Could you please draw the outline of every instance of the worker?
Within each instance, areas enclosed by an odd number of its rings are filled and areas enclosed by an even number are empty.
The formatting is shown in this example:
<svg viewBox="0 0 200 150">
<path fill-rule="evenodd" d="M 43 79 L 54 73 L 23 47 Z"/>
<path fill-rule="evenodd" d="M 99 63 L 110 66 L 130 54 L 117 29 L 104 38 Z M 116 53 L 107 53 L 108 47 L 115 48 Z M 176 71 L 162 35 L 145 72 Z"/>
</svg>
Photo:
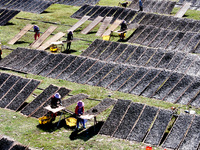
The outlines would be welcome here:
<svg viewBox="0 0 200 150">
<path fill-rule="evenodd" d="M 33 28 L 35 33 L 34 36 L 35 40 L 37 40 L 37 36 L 39 39 L 40 35 L 40 30 L 38 26 L 36 25 L 35 24 Z"/>
<path fill-rule="evenodd" d="M 127 25 L 125 20 L 121 23 L 121 27 L 119 31 L 120 32 L 119 36 L 120 34 L 120 39 L 123 40 L 124 40 L 127 28 Z"/>
<path fill-rule="evenodd" d="M 121 5 L 121 6 L 126 8 L 128 6 L 128 2 L 120 3 L 119 1 L 119 5 Z"/>
<path fill-rule="evenodd" d="M 51 98 L 51 108 L 56 108 L 60 106 L 62 106 L 61 99 L 61 97 L 59 93 L 54 94 Z"/>
<path fill-rule="evenodd" d="M 2 55 L 1 42 L 0 43 L 0 61 L 2 59 L 1 55 Z"/>
<path fill-rule="evenodd" d="M 79 123 L 81 123 L 82 124 L 84 129 L 86 128 L 85 124 L 85 120 L 80 118 L 81 114 L 82 116 L 84 112 L 84 102 L 80 101 L 79 102 L 78 100 L 77 105 L 75 109 L 75 112 L 77 120 L 77 124 L 76 129 L 79 129 Z"/>
<path fill-rule="evenodd" d="M 124 31 L 127 30 L 127 25 L 125 19 L 121 24 L 121 26 L 120 31 Z"/>
<path fill-rule="evenodd" d="M 139 11 L 143 11 L 143 5 L 141 0 L 139 0 Z"/>
<path fill-rule="evenodd" d="M 73 32 L 71 31 L 69 31 L 67 35 L 67 50 L 70 50 L 71 44 L 72 39 L 73 41 Z"/>
</svg>

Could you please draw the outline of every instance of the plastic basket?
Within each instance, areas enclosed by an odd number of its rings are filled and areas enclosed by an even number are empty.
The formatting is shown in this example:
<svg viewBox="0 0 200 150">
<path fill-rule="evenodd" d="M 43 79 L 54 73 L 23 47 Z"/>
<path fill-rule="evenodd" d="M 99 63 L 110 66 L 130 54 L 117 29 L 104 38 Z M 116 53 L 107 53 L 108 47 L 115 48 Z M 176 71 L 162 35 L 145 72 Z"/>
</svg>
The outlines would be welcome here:
<svg viewBox="0 0 200 150">
<path fill-rule="evenodd" d="M 76 118 L 70 117 L 66 119 L 66 124 L 71 127 L 76 126 L 77 120 Z"/>
<path fill-rule="evenodd" d="M 51 122 L 51 117 L 47 116 L 42 116 L 44 117 L 40 117 L 39 120 L 39 124 L 46 124 Z"/>
<path fill-rule="evenodd" d="M 103 35 L 103 40 L 109 41 L 110 40 L 110 36 L 109 35 L 105 35 L 104 37 Z"/>
<path fill-rule="evenodd" d="M 50 50 L 52 52 L 57 52 L 58 51 L 58 47 L 55 45 L 51 45 Z"/>
</svg>

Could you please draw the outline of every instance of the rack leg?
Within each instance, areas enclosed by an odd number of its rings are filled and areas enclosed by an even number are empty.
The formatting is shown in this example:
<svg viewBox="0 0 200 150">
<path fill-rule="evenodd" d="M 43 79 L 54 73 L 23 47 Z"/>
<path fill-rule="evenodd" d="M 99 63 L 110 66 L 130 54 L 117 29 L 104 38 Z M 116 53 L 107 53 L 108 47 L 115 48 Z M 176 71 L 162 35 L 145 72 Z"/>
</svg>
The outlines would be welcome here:
<svg viewBox="0 0 200 150">
<path fill-rule="evenodd" d="M 61 119 L 63 112 L 61 112 L 61 113 L 58 124 L 57 123 L 57 128 L 59 126 Z"/>
</svg>

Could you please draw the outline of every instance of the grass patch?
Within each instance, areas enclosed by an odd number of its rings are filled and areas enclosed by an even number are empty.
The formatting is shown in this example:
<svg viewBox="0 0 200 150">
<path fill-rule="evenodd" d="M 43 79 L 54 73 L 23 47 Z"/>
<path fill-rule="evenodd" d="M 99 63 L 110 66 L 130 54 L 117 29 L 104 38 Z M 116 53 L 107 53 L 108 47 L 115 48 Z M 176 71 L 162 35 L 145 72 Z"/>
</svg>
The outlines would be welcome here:
<svg viewBox="0 0 200 150">
<path fill-rule="evenodd" d="M 43 129 L 38 127 L 38 120 L 37 120 L 33 118 L 29 118 L 25 117 L 18 113 L 11 111 L 3 109 L 0 109 L 0 122 L 1 120 L 0 128 L 1 126 L 0 134 L 2 135 L 6 135 L 11 137 L 15 140 L 25 145 L 29 145 L 29 147 L 32 147 L 40 149 L 56 150 L 67 149 L 65 150 L 76 149 L 111 149 L 119 150 L 124 149 L 143 149 L 145 144 L 141 144 L 122 140 L 110 138 L 105 136 L 98 135 L 94 136 L 91 138 L 87 137 L 87 133 L 84 137 L 84 132 L 82 136 L 80 132 L 79 134 L 75 140 L 70 140 L 70 136 L 73 131 L 72 129 L 65 127 L 66 128 L 61 128 L 58 130 L 41 130 Z M 91 126 L 93 122 L 87 122 L 87 126 Z M 101 119 L 97 117 L 98 121 Z"/>
</svg>

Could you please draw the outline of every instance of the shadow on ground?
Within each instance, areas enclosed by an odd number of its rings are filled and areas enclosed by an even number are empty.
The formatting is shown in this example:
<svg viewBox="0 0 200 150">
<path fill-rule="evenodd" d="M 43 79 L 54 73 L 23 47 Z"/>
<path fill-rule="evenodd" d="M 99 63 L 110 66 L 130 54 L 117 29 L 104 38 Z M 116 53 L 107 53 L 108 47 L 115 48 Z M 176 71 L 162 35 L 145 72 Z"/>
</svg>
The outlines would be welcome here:
<svg viewBox="0 0 200 150">
<path fill-rule="evenodd" d="M 7 22 L 6 25 L 6 26 L 13 25 L 17 25 L 11 22 Z"/>
<path fill-rule="evenodd" d="M 93 137 L 94 136 L 98 134 L 104 122 L 101 121 L 99 122 L 94 126 L 88 127 L 90 128 L 83 129 L 83 128 L 76 130 L 76 128 L 74 127 L 70 127 L 66 125 L 65 119 L 62 119 L 59 124 L 59 126 L 57 126 L 58 124 L 58 122 L 51 123 L 43 125 L 39 124 L 38 123 L 37 128 L 39 128 L 39 129 L 44 131 L 47 132 L 51 133 L 64 127 L 67 131 L 68 130 L 72 131 L 71 135 L 69 136 L 70 140 L 73 140 L 80 139 L 84 141 L 86 141 Z"/>
<path fill-rule="evenodd" d="M 50 11 L 43 11 L 42 14 L 53 13 Z"/>
<path fill-rule="evenodd" d="M 76 33 L 77 31 L 77 33 L 82 31 L 82 27 L 79 27 L 81 28 L 74 30 L 76 31 L 72 31 Z"/>
<path fill-rule="evenodd" d="M 96 31 L 92 31 L 88 33 L 86 34 L 96 34 L 98 32 Z"/>
<path fill-rule="evenodd" d="M 94 136 L 98 134 L 104 122 L 101 121 L 99 122 L 94 126 L 92 126 L 88 128 L 84 129 L 74 130 L 69 137 L 71 140 L 81 139 L 82 140 L 86 141 L 93 137 Z"/>
<path fill-rule="evenodd" d="M 18 41 L 14 43 L 17 44 L 21 44 L 30 43 L 28 42 L 22 41 Z"/>
<path fill-rule="evenodd" d="M 78 51 L 72 49 L 68 50 L 62 51 L 62 53 L 69 54 L 76 52 Z"/>
<path fill-rule="evenodd" d="M 104 122 L 102 121 L 100 121 L 94 125 L 88 128 L 84 129 L 83 128 L 76 130 L 76 126 L 71 127 L 67 125 L 66 124 L 65 118 L 60 121 L 61 122 L 57 121 L 51 123 L 45 124 L 38 124 L 37 127 L 38 128 L 43 131 L 51 133 L 62 128 L 66 128 L 64 129 L 72 131 L 71 135 L 68 137 L 72 140 L 81 139 L 85 141 L 89 140 L 89 139 L 98 134 Z M 71 114 L 73 115 L 67 116 L 70 117 L 75 117 L 75 114 Z M 58 119 L 60 116 L 60 114 L 58 114 Z"/>
</svg>

